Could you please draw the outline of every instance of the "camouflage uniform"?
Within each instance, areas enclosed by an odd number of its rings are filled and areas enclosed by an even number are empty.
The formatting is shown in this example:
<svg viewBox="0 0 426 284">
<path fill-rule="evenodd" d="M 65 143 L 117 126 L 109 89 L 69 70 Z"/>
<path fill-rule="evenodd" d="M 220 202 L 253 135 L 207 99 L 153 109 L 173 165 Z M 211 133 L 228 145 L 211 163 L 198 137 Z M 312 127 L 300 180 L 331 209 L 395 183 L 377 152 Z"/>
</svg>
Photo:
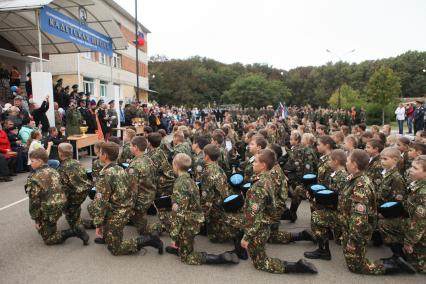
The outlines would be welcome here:
<svg viewBox="0 0 426 284">
<path fill-rule="evenodd" d="M 85 170 L 77 160 L 71 159 L 67 159 L 62 162 L 58 169 L 61 184 L 66 196 L 67 201 L 63 211 L 65 215 L 66 219 L 69 224 L 71 228 L 73 228 L 80 224 L 81 205 L 85 200 L 87 196 L 88 189 L 91 188 L 91 182 L 87 178 Z"/>
<path fill-rule="evenodd" d="M 222 206 L 223 200 L 230 195 L 227 179 L 226 175 L 222 168 L 220 168 L 216 162 L 207 164 L 202 176 L 201 189 L 201 206 L 203 210 L 207 227 L 208 238 L 213 242 L 224 242 L 235 238 L 237 232 L 229 225 L 224 220 L 225 216 L 225 212 Z"/>
<path fill-rule="evenodd" d="M 99 158 L 96 158 L 92 160 L 92 175 L 94 183 L 96 182 L 97 177 L 98 177 L 101 170 L 102 170 L 103 166 L 100 161 Z"/>
<path fill-rule="evenodd" d="M 286 273 L 286 265 L 282 260 L 275 258 L 271 258 L 267 256 L 265 247 L 270 235 L 270 228 L 274 221 L 274 216 L 276 212 L 276 204 L 274 190 L 274 185 L 270 175 L 267 171 L 259 175 L 259 180 L 255 182 L 247 193 L 244 207 L 245 225 L 245 232 L 243 239 L 248 242 L 248 252 L 256 269 L 272 273 Z"/>
<path fill-rule="evenodd" d="M 366 174 L 361 173 L 355 176 L 349 175 L 347 179 L 347 184 L 339 197 L 339 203 L 338 207 L 340 224 L 343 224 L 343 241 L 342 243 L 344 256 L 349 270 L 354 273 L 369 274 L 385 274 L 384 264 L 381 261 L 373 262 L 366 258 L 366 249 L 367 243 L 371 238 L 377 213 L 377 207 L 375 199 L 374 187 Z"/>
<path fill-rule="evenodd" d="M 123 146 L 122 151 L 120 154 L 119 158 L 117 159 L 117 163 L 120 164 L 125 163 L 129 163 L 134 157 L 130 149 L 130 143 L 125 143 Z"/>
<path fill-rule="evenodd" d="M 279 231 L 280 220 L 283 213 L 286 209 L 286 201 L 288 197 L 288 186 L 287 179 L 279 164 L 276 164 L 270 171 L 269 173 L 274 185 L 274 193 L 276 204 L 276 208 L 273 219 L 274 223 L 271 227 L 271 233 L 268 242 L 273 243 L 277 243 L 286 244 L 291 242 L 291 236 L 290 232 L 284 231 Z"/>
<path fill-rule="evenodd" d="M 176 145 L 173 148 L 173 156 L 174 158 L 177 154 L 182 153 L 187 154 L 188 156 L 192 158 L 192 154 L 191 147 L 187 144 L 189 143 L 184 142 L 183 143 Z"/>
<path fill-rule="evenodd" d="M 327 181 L 328 183 L 328 178 L 333 171 L 330 167 L 329 164 L 330 159 L 330 155 L 324 155 L 320 157 L 318 167 L 318 184 L 322 184 L 328 186 Z"/>
<path fill-rule="evenodd" d="M 167 157 L 163 150 L 159 148 L 154 148 L 148 151 L 147 155 L 151 160 L 154 164 L 155 173 L 155 177 L 157 182 L 157 192 L 159 196 L 168 196 L 172 195 L 175 178 L 172 167 L 168 161 Z M 169 231 L 170 225 L 171 212 L 167 209 L 157 209 L 159 221 L 149 226 L 149 232 L 158 232 Z"/>
<path fill-rule="evenodd" d="M 148 209 L 151 205 L 155 198 L 156 190 L 156 184 L 155 169 L 152 160 L 145 155 L 140 156 L 142 157 L 136 157 L 131 160 L 129 166 L 126 170 L 129 178 L 130 188 L 134 195 L 134 199 L 135 203 L 133 209 L 133 214 L 131 218 L 131 222 L 137 229 L 140 235 L 147 233 L 147 223 L 146 214 Z"/>
<path fill-rule="evenodd" d="M 426 181 L 415 181 L 410 184 L 408 188 L 409 192 L 407 198 L 403 203 L 404 207 L 409 214 L 410 218 L 380 219 L 378 227 L 383 235 L 384 242 L 387 244 L 392 244 L 411 245 L 413 248 L 413 254 L 406 254 L 408 261 L 421 273 L 426 273 L 426 192 Z"/>
<path fill-rule="evenodd" d="M 407 193 L 405 184 L 404 180 L 399 172 L 397 168 L 395 168 L 388 171 L 382 171 L 382 180 L 376 189 L 377 200 L 377 204 L 379 205 L 385 202 L 392 201 L 401 201 L 406 198 Z"/>
<path fill-rule="evenodd" d="M 61 233 L 57 231 L 57 221 L 61 216 L 66 200 L 65 194 L 61 186 L 59 174 L 53 169 L 45 165 L 33 172 L 27 179 L 25 189 L 29 196 L 29 210 L 31 217 L 40 227 L 38 231 L 46 245 L 51 245 L 63 243 L 64 239 Z"/>
<path fill-rule="evenodd" d="M 220 153 L 220 155 L 218 161 L 218 165 L 225 171 L 226 175 L 230 175 L 231 173 L 230 165 L 229 160 L 229 156 L 227 151 L 221 146 L 219 147 Z"/>
<path fill-rule="evenodd" d="M 170 235 L 171 239 L 175 242 L 179 249 L 179 253 L 181 261 L 187 264 L 198 265 L 205 263 L 205 253 L 195 252 L 194 249 L 194 240 L 200 229 L 200 225 L 204 222 L 204 216 L 201 208 L 199 190 L 194 181 L 190 177 L 189 173 L 184 173 L 176 179 L 173 189 L 172 201 L 173 205 L 173 210 L 171 222 Z"/>
<path fill-rule="evenodd" d="M 336 236 L 340 236 L 341 227 L 338 223 L 338 212 L 330 208 L 320 208 L 317 204 L 317 209 L 311 212 L 311 228 L 313 233 L 316 238 L 323 238 L 327 237 L 328 228 L 332 228 Z M 344 169 L 342 170 L 336 171 L 330 174 L 327 184 L 331 190 L 336 191 L 341 195 L 342 190 L 345 186 L 347 182 L 347 173 Z"/>
<path fill-rule="evenodd" d="M 379 155 L 375 157 L 370 158 L 370 160 L 366 173 L 373 185 L 375 190 L 379 185 L 381 182 L 382 178 L 382 174 L 383 168 L 382 168 Z"/>
<path fill-rule="evenodd" d="M 255 156 L 251 156 L 246 163 L 244 167 L 244 181 L 249 182 L 255 179 L 253 171 L 253 163 L 255 159 Z"/>
<path fill-rule="evenodd" d="M 129 185 L 129 179 L 124 169 L 114 163 L 105 166 L 100 173 L 96 183 L 96 188 L 97 192 L 94 200 L 88 207 L 89 211 L 93 217 L 94 226 L 103 228 L 103 236 L 110 252 L 114 255 L 125 255 L 134 253 L 138 251 L 136 239 L 123 240 L 123 231 L 125 226 L 128 222 L 130 217 L 133 204 L 133 193 Z"/>
<path fill-rule="evenodd" d="M 196 182 L 201 182 L 202 175 L 205 167 L 204 157 L 204 153 L 203 151 L 199 151 L 201 152 L 199 153 L 194 156 L 192 168 L 193 172 L 193 177 Z"/>
</svg>

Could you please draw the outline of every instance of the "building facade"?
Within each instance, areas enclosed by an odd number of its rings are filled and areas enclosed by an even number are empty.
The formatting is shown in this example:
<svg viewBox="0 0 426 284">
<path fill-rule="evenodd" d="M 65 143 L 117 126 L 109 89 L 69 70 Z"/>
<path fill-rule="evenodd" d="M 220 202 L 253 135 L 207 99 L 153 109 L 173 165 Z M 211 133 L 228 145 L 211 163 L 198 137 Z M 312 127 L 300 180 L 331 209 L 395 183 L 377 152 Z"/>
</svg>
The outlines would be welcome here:
<svg viewBox="0 0 426 284">
<path fill-rule="evenodd" d="M 147 102 L 148 98 L 149 85 L 148 76 L 148 52 L 147 41 L 149 30 L 139 23 L 138 32 L 144 34 L 144 46 L 138 46 L 139 78 L 139 90 L 137 90 L 136 67 L 136 54 L 134 17 L 112 0 L 106 0 L 104 2 L 128 43 L 128 48 L 124 50 L 115 50 L 112 57 L 106 55 L 98 52 L 87 52 L 81 53 L 49 55 L 49 60 L 43 64 L 45 71 L 52 73 L 54 83 L 61 77 L 63 80 L 63 86 L 78 84 L 79 90 L 91 94 L 91 98 L 98 100 L 102 98 L 106 101 L 114 98 L 116 93 L 119 98 L 125 102 L 130 102 L 136 100 Z M 32 70 L 38 70 L 37 63 L 33 63 Z"/>
</svg>

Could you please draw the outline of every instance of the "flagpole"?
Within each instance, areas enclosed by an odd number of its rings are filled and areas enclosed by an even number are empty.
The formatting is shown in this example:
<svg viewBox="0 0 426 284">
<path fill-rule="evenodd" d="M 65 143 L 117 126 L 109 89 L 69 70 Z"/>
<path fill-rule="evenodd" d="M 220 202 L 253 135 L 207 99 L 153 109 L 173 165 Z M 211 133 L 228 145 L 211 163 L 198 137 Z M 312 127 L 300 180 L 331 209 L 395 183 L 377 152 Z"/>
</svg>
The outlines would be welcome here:
<svg viewBox="0 0 426 284">
<path fill-rule="evenodd" d="M 136 99 L 139 100 L 139 70 L 138 53 L 138 19 L 137 4 L 137 0 L 135 0 L 135 37 L 136 55 Z"/>
</svg>

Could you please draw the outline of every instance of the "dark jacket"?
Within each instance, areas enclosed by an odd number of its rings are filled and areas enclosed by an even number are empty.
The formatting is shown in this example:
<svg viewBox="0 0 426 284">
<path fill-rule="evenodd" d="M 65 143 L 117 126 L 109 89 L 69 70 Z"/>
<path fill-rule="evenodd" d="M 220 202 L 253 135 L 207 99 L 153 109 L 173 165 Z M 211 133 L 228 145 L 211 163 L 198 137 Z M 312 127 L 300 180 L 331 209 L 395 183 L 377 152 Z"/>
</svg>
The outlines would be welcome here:
<svg viewBox="0 0 426 284">
<path fill-rule="evenodd" d="M 50 127 L 50 124 L 47 118 L 46 113 L 49 108 L 49 104 L 47 101 L 43 101 L 43 102 L 39 108 L 32 111 L 32 115 L 35 122 L 37 126 L 41 123 L 42 124 L 42 128 L 41 129 L 43 133 L 49 132 L 48 131 Z"/>
</svg>

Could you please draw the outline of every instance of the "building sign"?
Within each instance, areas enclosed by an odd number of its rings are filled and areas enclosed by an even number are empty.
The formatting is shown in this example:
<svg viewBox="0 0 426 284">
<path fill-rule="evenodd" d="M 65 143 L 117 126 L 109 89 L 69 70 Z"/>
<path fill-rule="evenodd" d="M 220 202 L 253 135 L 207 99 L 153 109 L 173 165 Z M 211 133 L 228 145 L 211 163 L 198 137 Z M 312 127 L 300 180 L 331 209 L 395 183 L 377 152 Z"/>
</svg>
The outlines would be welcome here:
<svg viewBox="0 0 426 284">
<path fill-rule="evenodd" d="M 81 23 L 49 7 L 45 6 L 40 11 L 40 24 L 41 30 L 71 42 L 90 49 L 94 51 L 100 52 L 112 57 L 112 39 L 88 27 L 85 23 Z"/>
</svg>

